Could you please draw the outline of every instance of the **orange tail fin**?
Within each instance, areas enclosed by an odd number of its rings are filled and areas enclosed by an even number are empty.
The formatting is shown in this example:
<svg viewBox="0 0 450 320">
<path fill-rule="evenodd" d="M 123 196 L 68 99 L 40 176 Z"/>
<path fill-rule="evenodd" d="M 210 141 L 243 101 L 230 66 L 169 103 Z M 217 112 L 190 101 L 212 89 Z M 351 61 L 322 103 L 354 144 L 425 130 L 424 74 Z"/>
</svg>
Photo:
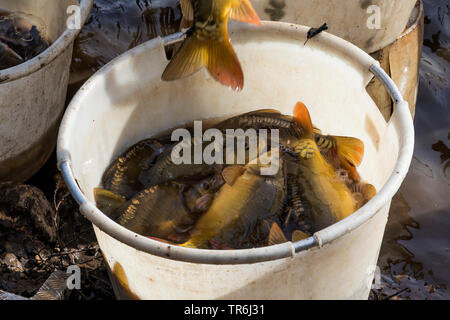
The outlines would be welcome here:
<svg viewBox="0 0 450 320">
<path fill-rule="evenodd" d="M 253 8 L 252 5 L 249 0 L 234 0 L 232 7 L 231 18 L 238 21 L 253 24 L 259 26 L 261 26 L 261 22 L 258 15 L 257 14 Z"/>
<path fill-rule="evenodd" d="M 234 51 L 228 38 L 221 41 L 207 40 L 200 40 L 194 35 L 187 38 L 166 68 L 162 76 L 162 80 L 167 81 L 172 81 L 189 76 L 196 72 L 205 65 L 213 78 L 222 84 L 230 87 L 234 90 L 241 90 L 244 85 L 244 76 L 238 59 Z"/>
<path fill-rule="evenodd" d="M 351 137 L 347 137 L 333 136 L 336 142 L 337 152 L 340 158 L 344 159 L 357 168 L 361 164 L 364 154 L 364 143 L 359 139 Z"/>
</svg>

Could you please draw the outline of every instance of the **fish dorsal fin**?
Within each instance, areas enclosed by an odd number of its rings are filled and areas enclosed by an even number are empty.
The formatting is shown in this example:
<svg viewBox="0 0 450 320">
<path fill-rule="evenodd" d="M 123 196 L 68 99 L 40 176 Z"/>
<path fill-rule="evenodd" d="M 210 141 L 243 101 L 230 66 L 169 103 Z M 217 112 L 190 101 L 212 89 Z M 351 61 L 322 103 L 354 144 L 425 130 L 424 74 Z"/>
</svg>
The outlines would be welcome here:
<svg viewBox="0 0 450 320">
<path fill-rule="evenodd" d="M 309 235 L 304 232 L 303 232 L 299 230 L 295 230 L 292 234 L 292 242 L 295 242 L 303 240 L 309 238 Z"/>
<path fill-rule="evenodd" d="M 99 208 L 104 207 L 108 207 L 114 210 L 118 208 L 127 201 L 124 197 L 123 197 L 105 189 L 99 188 L 95 188 L 94 191 L 94 195 L 96 203 Z"/>
<path fill-rule="evenodd" d="M 301 102 L 298 102 L 295 107 L 294 110 L 294 120 L 304 131 L 307 137 L 312 138 L 314 133 L 314 131 L 311 119 L 310 114 L 305 104 Z"/>
<path fill-rule="evenodd" d="M 275 109 L 262 109 L 258 110 L 247 113 L 247 115 L 253 115 L 263 113 L 268 114 L 266 113 L 277 115 L 281 115 L 281 112 Z"/>
<path fill-rule="evenodd" d="M 341 161 L 345 160 L 354 167 L 358 167 L 362 162 L 364 154 L 364 144 L 361 140 L 356 138 L 350 137 L 330 136 L 335 139 L 338 156 L 340 157 Z"/>
<path fill-rule="evenodd" d="M 268 245 L 270 246 L 271 245 L 281 244 L 287 242 L 287 240 L 283 232 L 279 226 L 276 222 L 274 222 L 271 227 L 269 235 Z"/>
<path fill-rule="evenodd" d="M 224 180 L 227 184 L 232 186 L 238 177 L 243 174 L 244 169 L 242 166 L 232 165 L 234 166 L 229 166 L 223 169 L 222 174 Z"/>
<path fill-rule="evenodd" d="M 233 0 L 232 3 L 232 8 L 231 15 L 230 17 L 235 20 L 246 23 L 255 24 L 253 25 L 261 26 L 261 22 L 259 17 L 253 8 L 253 7 L 249 0 Z"/>
<path fill-rule="evenodd" d="M 194 12 L 193 7 L 190 0 L 180 0 L 181 12 L 182 10 L 183 18 L 187 21 L 188 21 L 192 22 L 194 19 Z"/>
</svg>

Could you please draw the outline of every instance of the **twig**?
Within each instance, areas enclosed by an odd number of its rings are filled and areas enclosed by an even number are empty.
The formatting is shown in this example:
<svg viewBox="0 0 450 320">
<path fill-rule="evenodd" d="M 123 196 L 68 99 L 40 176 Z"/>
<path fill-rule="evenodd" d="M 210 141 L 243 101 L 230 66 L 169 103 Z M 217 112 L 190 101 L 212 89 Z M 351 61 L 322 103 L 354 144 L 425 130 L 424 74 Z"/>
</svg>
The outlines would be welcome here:
<svg viewBox="0 0 450 320">
<path fill-rule="evenodd" d="M 405 288 L 389 296 L 382 300 L 389 300 L 394 297 L 406 291 L 407 290 L 409 289 L 407 288 Z"/>
</svg>

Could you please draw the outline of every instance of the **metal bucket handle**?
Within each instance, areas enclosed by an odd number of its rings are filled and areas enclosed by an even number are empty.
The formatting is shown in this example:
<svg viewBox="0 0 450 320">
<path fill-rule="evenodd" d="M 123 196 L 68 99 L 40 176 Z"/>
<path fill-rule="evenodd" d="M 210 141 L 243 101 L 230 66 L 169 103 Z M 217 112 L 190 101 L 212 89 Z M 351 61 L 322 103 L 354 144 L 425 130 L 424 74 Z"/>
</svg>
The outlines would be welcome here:
<svg viewBox="0 0 450 320">
<path fill-rule="evenodd" d="M 380 80 L 389 93 L 396 106 L 388 126 L 396 126 L 402 134 L 400 144 L 399 157 L 393 173 L 380 191 L 372 200 L 348 217 L 318 232 L 306 239 L 294 243 L 288 242 L 282 244 L 259 248 L 238 250 L 203 250 L 182 247 L 167 244 L 144 237 L 125 228 L 107 217 L 83 194 L 75 179 L 71 164 L 70 153 L 64 150 L 58 150 L 58 166 L 70 191 L 75 199 L 80 205 L 80 210 L 88 220 L 101 230 L 121 242 L 141 251 L 158 256 L 175 260 L 194 263 L 215 264 L 240 264 L 255 263 L 292 257 L 297 253 L 313 248 L 320 247 L 357 228 L 374 216 L 398 190 L 409 168 L 412 159 L 414 146 L 414 127 L 408 104 L 403 98 L 396 85 L 380 66 L 378 62 L 355 46 L 350 49 L 344 48 L 344 44 L 348 45 L 348 42 L 329 34 L 324 34 L 334 45 L 340 47 L 365 65 L 370 64 L 369 71 Z M 177 33 L 161 39 L 162 47 L 184 40 L 184 33 Z M 284 24 L 281 28 L 298 27 L 291 24 Z M 264 21 L 263 26 L 271 27 L 272 23 Z"/>
<path fill-rule="evenodd" d="M 19 65 L 6 69 L 0 71 L 0 83 L 6 83 L 26 76 L 37 71 L 50 63 L 59 56 L 62 51 L 66 49 L 69 43 L 73 42 L 81 31 L 81 29 L 71 29 L 67 28 L 63 33 L 52 45 L 39 55 Z M 79 0 L 80 14 L 81 18 L 80 20 L 81 26 L 83 26 L 93 5 L 94 0 Z"/>
</svg>

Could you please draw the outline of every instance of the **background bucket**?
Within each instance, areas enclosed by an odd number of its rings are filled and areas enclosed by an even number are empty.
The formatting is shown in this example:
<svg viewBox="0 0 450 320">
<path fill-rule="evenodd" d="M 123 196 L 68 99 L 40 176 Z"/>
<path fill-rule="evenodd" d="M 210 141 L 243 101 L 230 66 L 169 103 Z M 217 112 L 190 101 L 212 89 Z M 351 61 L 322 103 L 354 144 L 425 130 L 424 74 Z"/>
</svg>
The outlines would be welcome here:
<svg viewBox="0 0 450 320">
<path fill-rule="evenodd" d="M 392 43 L 404 30 L 407 24 L 414 6 L 417 0 L 369 0 L 365 1 L 359 0 L 348 0 L 342 1 L 326 0 L 250 0 L 262 20 L 268 20 L 288 22 L 314 27 L 318 27 L 326 22 L 329 27 L 329 32 L 351 42 L 369 53 L 379 50 Z"/>
<path fill-rule="evenodd" d="M 238 94 L 218 84 L 203 70 L 189 78 L 169 83 L 159 80 L 167 62 L 164 45 L 180 39 L 181 34 L 153 40 L 131 50 L 108 64 L 86 82 L 71 102 L 60 128 L 58 143 L 58 165 L 71 192 L 80 205 L 80 210 L 93 224 L 99 244 L 111 271 L 111 276 L 117 298 L 163 299 L 367 299 L 373 277 L 391 200 L 407 173 L 413 153 L 414 129 L 408 106 L 394 84 L 374 59 L 350 43 L 325 32 L 304 46 L 308 27 L 276 22 L 264 22 L 262 27 L 235 25 L 229 32 L 245 73 L 245 89 Z M 136 234 L 115 223 L 99 211 L 94 204 L 93 189 L 99 185 L 103 172 L 110 162 L 132 144 L 166 130 L 195 120 L 228 116 L 263 108 L 274 108 L 291 115 L 296 101 L 303 101 L 309 108 L 314 123 L 326 133 L 359 137 L 365 144 L 365 158 L 359 170 L 364 179 L 376 186 L 378 193 L 370 202 L 349 217 L 300 242 L 246 250 L 200 250 L 167 245 Z M 374 73 L 389 91 L 396 105 L 392 118 L 387 123 L 365 89 Z"/>
<path fill-rule="evenodd" d="M 372 53 L 372 56 L 379 61 L 381 66 L 392 79 L 399 89 L 403 97 L 409 104 L 411 113 L 415 116 L 415 111 L 419 81 L 419 69 L 422 53 L 424 26 L 424 11 L 422 1 L 418 1 L 412 13 L 407 27 L 401 35 L 392 43 L 376 52 Z M 369 93 L 378 106 L 385 119 L 389 119 L 392 113 L 393 107 L 389 94 L 385 89 L 380 81 L 374 79 L 367 88 Z"/>
<path fill-rule="evenodd" d="M 0 8 L 33 16 L 31 22 L 36 25 L 44 38 L 52 43 L 49 48 L 36 57 L 17 66 L 0 71 L 0 181 L 8 181 L 23 182 L 32 176 L 47 160 L 53 151 L 56 143 L 57 132 L 64 109 L 74 40 L 81 29 L 68 29 L 67 24 L 69 14 L 74 12 L 68 10 L 69 6 L 79 3 L 75 0 L 41 0 L 37 1 L 21 0 L 0 0 Z M 79 4 L 79 16 L 80 28 L 84 23 L 94 0 L 81 0 Z"/>
</svg>

